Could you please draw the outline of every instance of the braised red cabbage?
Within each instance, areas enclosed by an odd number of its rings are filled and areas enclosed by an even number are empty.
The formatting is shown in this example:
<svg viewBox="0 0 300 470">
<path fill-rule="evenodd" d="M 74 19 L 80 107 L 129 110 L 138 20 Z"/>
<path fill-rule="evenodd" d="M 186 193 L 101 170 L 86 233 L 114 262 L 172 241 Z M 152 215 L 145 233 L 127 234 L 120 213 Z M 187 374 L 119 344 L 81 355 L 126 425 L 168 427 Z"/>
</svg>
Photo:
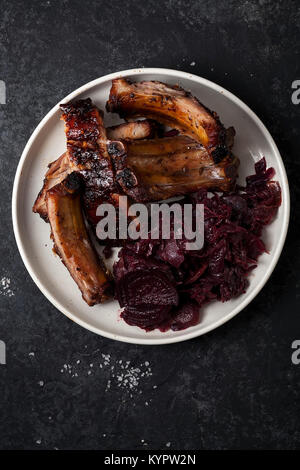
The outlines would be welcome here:
<svg viewBox="0 0 300 470">
<path fill-rule="evenodd" d="M 204 247 L 199 251 L 190 251 L 185 249 L 185 240 L 177 240 L 173 238 L 169 240 L 139 240 L 134 243 L 129 242 L 120 250 L 119 259 L 114 266 L 116 297 L 124 309 L 121 315 L 127 323 L 149 330 L 159 328 L 162 332 L 168 329 L 181 330 L 198 323 L 200 308 L 206 303 L 216 300 L 224 302 L 244 293 L 248 286 L 248 274 L 256 267 L 259 256 L 267 250 L 261 238 L 263 227 L 271 223 L 281 203 L 281 191 L 279 183 L 271 180 L 275 173 L 273 168 L 266 168 L 266 162 L 264 157 L 255 164 L 255 174 L 246 177 L 246 187 L 237 187 L 233 193 L 213 194 L 203 190 L 184 198 L 183 203 L 204 204 Z"/>
</svg>

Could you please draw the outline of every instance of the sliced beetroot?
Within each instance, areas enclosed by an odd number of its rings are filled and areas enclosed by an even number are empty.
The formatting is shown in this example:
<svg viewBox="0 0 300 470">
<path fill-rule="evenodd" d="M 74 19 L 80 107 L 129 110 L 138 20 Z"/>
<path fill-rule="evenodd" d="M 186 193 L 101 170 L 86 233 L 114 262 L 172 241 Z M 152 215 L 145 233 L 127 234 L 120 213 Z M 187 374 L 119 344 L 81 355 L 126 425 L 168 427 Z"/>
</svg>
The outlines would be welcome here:
<svg viewBox="0 0 300 470">
<path fill-rule="evenodd" d="M 170 326 L 173 331 L 183 330 L 189 327 L 194 326 L 199 323 L 199 305 L 195 302 L 187 302 L 182 305 L 176 310 Z"/>
<path fill-rule="evenodd" d="M 116 283 L 116 294 L 121 306 L 122 307 L 131 306 L 135 307 L 141 305 L 163 306 L 170 305 L 178 305 L 178 294 L 173 284 L 169 280 L 165 274 L 157 269 L 148 270 L 142 269 L 128 272 Z"/>
<path fill-rule="evenodd" d="M 167 306 L 139 305 L 141 306 L 134 307 L 126 306 L 120 316 L 130 325 L 139 327 L 145 329 L 149 331 L 159 327 L 163 323 L 168 321 L 170 317 L 171 306 Z"/>
</svg>

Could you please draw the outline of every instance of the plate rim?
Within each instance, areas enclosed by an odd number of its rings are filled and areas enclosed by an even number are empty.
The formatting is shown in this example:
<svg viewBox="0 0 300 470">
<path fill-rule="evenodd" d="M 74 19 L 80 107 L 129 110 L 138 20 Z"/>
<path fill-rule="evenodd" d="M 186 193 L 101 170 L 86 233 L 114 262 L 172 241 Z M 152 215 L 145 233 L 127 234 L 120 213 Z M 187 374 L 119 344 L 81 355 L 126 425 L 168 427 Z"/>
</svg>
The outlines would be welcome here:
<svg viewBox="0 0 300 470">
<path fill-rule="evenodd" d="M 57 103 L 43 118 L 33 131 L 24 148 L 16 170 L 13 186 L 12 197 L 12 213 L 13 229 L 16 242 L 22 260 L 29 274 L 42 293 L 52 304 L 58 310 L 76 323 L 92 332 L 107 338 L 127 343 L 146 345 L 158 345 L 182 342 L 205 334 L 223 325 L 239 313 L 255 298 L 265 285 L 275 268 L 280 256 L 285 242 L 289 224 L 290 214 L 290 194 L 287 176 L 284 164 L 276 144 L 269 131 L 257 115 L 240 98 L 221 86 L 205 78 L 187 72 L 164 68 L 151 68 L 137 68 L 111 73 L 95 79 L 79 87 Z M 24 249 L 17 216 L 18 210 L 18 195 L 23 168 L 28 154 L 35 139 L 48 120 L 59 110 L 59 104 L 73 99 L 80 94 L 93 87 L 115 78 L 142 74 L 158 74 L 193 80 L 223 94 L 241 108 L 251 117 L 261 130 L 276 155 L 283 179 L 282 196 L 283 219 L 282 230 L 277 244 L 272 253 L 273 257 L 269 266 L 261 280 L 251 293 L 244 299 L 229 313 L 224 317 L 198 331 L 182 330 L 184 335 L 175 337 L 147 338 L 145 331 L 145 338 L 134 338 L 121 334 L 114 334 L 93 326 L 79 318 L 55 299 L 41 282 L 31 266 L 31 262 Z"/>
</svg>

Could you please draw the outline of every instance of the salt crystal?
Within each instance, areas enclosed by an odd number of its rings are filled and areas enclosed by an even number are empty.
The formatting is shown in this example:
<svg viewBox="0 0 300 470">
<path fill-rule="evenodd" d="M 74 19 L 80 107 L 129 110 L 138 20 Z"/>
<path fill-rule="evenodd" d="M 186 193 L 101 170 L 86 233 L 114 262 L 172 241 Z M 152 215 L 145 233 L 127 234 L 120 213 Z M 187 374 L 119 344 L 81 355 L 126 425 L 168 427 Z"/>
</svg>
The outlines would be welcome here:
<svg viewBox="0 0 300 470">
<path fill-rule="evenodd" d="M 5 276 L 1 278 L 0 283 L 0 294 L 7 297 L 11 297 L 15 295 L 10 286 L 11 282 L 11 281 L 7 276 L 6 278 Z"/>
</svg>

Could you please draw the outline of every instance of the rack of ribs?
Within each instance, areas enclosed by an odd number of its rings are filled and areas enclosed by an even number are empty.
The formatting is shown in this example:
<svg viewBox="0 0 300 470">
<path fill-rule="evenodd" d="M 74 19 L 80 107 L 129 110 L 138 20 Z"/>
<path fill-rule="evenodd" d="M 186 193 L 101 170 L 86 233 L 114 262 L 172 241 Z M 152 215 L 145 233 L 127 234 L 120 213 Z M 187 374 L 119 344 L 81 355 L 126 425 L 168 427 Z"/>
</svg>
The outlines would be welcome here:
<svg viewBox="0 0 300 470">
<path fill-rule="evenodd" d="M 125 119 L 143 116 L 160 122 L 178 130 L 182 133 L 199 142 L 211 152 L 215 162 L 217 164 L 226 152 L 226 130 L 220 121 L 218 115 L 210 110 L 198 101 L 199 100 L 178 86 L 172 86 L 156 81 L 152 81 L 132 82 L 123 78 L 113 79 L 108 102 L 106 105 L 107 112 L 114 112 L 118 113 L 120 117 Z"/>
</svg>

